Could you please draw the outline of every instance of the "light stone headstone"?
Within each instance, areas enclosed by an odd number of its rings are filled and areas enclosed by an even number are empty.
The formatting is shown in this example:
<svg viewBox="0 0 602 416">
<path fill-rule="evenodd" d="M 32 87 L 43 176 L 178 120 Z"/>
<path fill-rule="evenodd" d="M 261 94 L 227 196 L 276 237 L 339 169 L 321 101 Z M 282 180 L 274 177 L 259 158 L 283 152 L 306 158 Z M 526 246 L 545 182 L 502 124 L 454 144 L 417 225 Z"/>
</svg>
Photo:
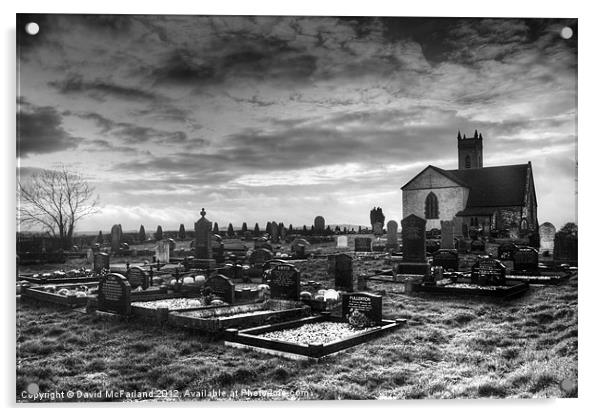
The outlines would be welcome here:
<svg viewBox="0 0 602 416">
<path fill-rule="evenodd" d="M 155 253 L 156 259 L 159 263 L 165 263 L 165 264 L 169 263 L 170 257 L 170 244 L 168 240 L 160 240 L 157 245 L 155 249 Z"/>
<path fill-rule="evenodd" d="M 348 246 L 348 240 L 347 236 L 340 236 L 338 237 L 337 238 L 337 248 L 347 248 Z"/>
<path fill-rule="evenodd" d="M 551 256 L 554 250 L 554 240 L 556 232 L 554 225 L 548 222 L 544 222 L 539 228 L 540 240 L 540 252 L 542 253 L 548 251 Z"/>
</svg>

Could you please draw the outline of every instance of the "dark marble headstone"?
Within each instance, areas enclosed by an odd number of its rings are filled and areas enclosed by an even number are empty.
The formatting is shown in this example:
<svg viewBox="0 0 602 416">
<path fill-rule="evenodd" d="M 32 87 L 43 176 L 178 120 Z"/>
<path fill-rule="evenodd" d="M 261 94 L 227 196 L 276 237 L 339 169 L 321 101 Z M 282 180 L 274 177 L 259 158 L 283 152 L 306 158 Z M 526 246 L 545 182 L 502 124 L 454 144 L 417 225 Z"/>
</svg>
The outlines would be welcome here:
<svg viewBox="0 0 602 416">
<path fill-rule="evenodd" d="M 554 242 L 554 250 L 553 257 L 555 262 L 562 263 L 566 263 L 572 265 L 577 265 L 578 259 L 578 236 L 560 232 L 558 232 L 555 237 Z"/>
<path fill-rule="evenodd" d="M 195 224 L 195 258 L 200 259 L 212 259 L 212 223 L 205 218 L 206 213 L 203 207 L 201 211 L 201 217 Z"/>
<path fill-rule="evenodd" d="M 110 257 L 108 253 L 100 252 L 94 254 L 94 264 L 93 268 L 94 272 L 99 273 L 100 273 L 102 269 L 109 270 L 110 270 Z"/>
<path fill-rule="evenodd" d="M 425 244 L 426 238 L 426 232 L 425 228 L 426 224 L 426 220 L 413 214 L 405 218 L 401 221 L 402 227 L 402 238 L 403 260 L 405 262 L 423 263 L 426 262 L 426 248 Z"/>
<path fill-rule="evenodd" d="M 456 250 L 448 249 L 440 249 L 433 254 L 433 266 L 437 267 L 438 266 L 442 267 L 444 271 L 449 270 L 457 271 L 459 266 L 459 258 L 458 254 Z"/>
<path fill-rule="evenodd" d="M 471 243 L 470 247 L 470 251 L 473 252 L 484 253 L 485 251 L 485 243 L 481 240 L 473 240 Z"/>
<path fill-rule="evenodd" d="M 334 275 L 334 281 L 335 289 L 338 289 L 348 291 L 353 291 L 353 261 L 352 257 L 346 254 L 339 254 L 332 256 L 331 261 L 333 262 L 331 269 Z"/>
<path fill-rule="evenodd" d="M 504 285 L 506 276 L 506 268 L 500 260 L 489 258 L 481 258 L 472 266 L 471 281 L 480 285 Z"/>
<path fill-rule="evenodd" d="M 281 264 L 276 264 L 268 271 L 267 282 L 270 287 L 270 297 L 276 299 L 299 300 L 300 290 L 300 271 L 290 264 L 283 263 Z"/>
<path fill-rule="evenodd" d="M 355 252 L 371 252 L 372 250 L 372 240 L 371 238 L 363 237 L 358 237 L 354 239 L 355 245 Z"/>
<path fill-rule="evenodd" d="M 143 290 L 147 289 L 149 285 L 149 280 L 148 275 L 145 270 L 138 266 L 133 266 L 128 269 L 126 273 L 126 277 L 132 289 L 135 289 L 141 286 Z"/>
<path fill-rule="evenodd" d="M 396 250 L 399 248 L 398 243 L 397 237 L 398 225 L 396 221 L 394 220 L 390 220 L 387 224 L 387 239 L 386 248 L 388 249 L 392 249 Z"/>
<path fill-rule="evenodd" d="M 111 229 L 111 252 L 116 254 L 117 253 L 118 253 L 120 248 L 122 236 L 122 230 L 120 225 L 119 224 L 115 224 Z"/>
<path fill-rule="evenodd" d="M 235 295 L 235 285 L 230 279 L 223 275 L 218 274 L 211 277 L 206 281 L 205 286 L 206 289 L 209 289 L 212 294 L 223 299 L 226 302 L 232 304 L 234 303 Z"/>
<path fill-rule="evenodd" d="M 306 246 L 301 244 L 295 246 L 294 257 L 296 259 L 304 259 L 307 257 L 306 252 Z"/>
<path fill-rule="evenodd" d="M 363 292 L 357 292 L 353 293 L 344 293 L 342 296 L 342 317 L 347 321 L 353 325 L 362 327 L 379 326 L 382 322 L 382 298 L 381 296 Z"/>
<path fill-rule="evenodd" d="M 131 311 L 131 287 L 128 281 L 123 275 L 115 273 L 111 273 L 106 275 L 101 276 L 99 280 L 98 293 L 97 297 L 98 301 L 98 310 L 102 311 L 115 313 L 123 315 L 129 315 Z"/>
<path fill-rule="evenodd" d="M 536 272 L 538 269 L 539 257 L 539 253 L 535 248 L 529 247 L 519 247 L 514 253 L 514 270 L 521 271 Z"/>
</svg>

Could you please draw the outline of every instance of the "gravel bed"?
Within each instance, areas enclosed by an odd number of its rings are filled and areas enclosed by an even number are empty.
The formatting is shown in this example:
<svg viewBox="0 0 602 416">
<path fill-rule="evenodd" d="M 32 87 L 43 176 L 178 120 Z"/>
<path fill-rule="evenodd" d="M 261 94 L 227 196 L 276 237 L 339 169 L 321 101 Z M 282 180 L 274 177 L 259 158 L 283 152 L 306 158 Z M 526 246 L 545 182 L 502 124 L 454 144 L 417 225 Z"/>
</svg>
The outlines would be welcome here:
<svg viewBox="0 0 602 416">
<path fill-rule="evenodd" d="M 450 284 L 445 284 L 444 287 L 452 288 L 465 289 L 473 289 L 488 290 L 492 290 L 508 288 L 510 286 L 496 285 L 481 285 L 466 283 L 448 283 Z"/>
<path fill-rule="evenodd" d="M 173 298 L 171 299 L 165 299 L 149 301 L 132 302 L 132 306 L 137 306 L 141 307 L 154 309 L 163 308 L 169 308 L 170 310 L 179 309 L 186 309 L 207 306 L 203 298 Z"/>
<path fill-rule="evenodd" d="M 319 322 L 306 324 L 300 327 L 263 333 L 260 336 L 264 338 L 275 340 L 290 342 L 307 345 L 311 343 L 324 344 L 330 343 L 347 337 L 369 331 L 371 329 L 356 329 L 347 323 L 331 322 Z"/>
</svg>

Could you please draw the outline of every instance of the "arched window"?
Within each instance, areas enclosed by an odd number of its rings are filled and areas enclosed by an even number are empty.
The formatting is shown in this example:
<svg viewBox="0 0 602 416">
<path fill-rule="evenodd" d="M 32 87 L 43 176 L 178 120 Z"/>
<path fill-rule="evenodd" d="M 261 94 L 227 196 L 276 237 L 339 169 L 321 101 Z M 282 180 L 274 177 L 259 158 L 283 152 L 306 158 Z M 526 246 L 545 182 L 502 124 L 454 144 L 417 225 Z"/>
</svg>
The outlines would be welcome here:
<svg viewBox="0 0 602 416">
<path fill-rule="evenodd" d="M 435 219 L 439 218 L 438 200 L 435 194 L 432 192 L 427 195 L 425 203 L 425 219 Z"/>
<path fill-rule="evenodd" d="M 521 230 L 527 230 L 528 228 L 528 222 L 527 220 L 523 218 L 521 221 L 520 226 Z"/>
<path fill-rule="evenodd" d="M 469 155 L 468 154 L 465 158 L 465 168 L 469 169 L 470 167 L 471 169 L 471 159 Z"/>
</svg>

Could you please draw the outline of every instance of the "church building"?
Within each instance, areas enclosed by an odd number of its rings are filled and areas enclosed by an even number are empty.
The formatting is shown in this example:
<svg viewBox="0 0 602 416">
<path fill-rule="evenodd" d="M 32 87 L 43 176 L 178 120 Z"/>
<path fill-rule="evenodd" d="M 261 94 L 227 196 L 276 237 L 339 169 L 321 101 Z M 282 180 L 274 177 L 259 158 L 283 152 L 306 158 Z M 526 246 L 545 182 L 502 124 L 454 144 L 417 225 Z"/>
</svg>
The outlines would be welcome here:
<svg viewBox="0 0 602 416">
<path fill-rule="evenodd" d="M 402 209 L 403 217 L 414 214 L 427 220 L 426 229 L 440 229 L 442 220 L 453 221 L 455 233 L 467 234 L 468 230 L 478 230 L 489 236 L 491 231 L 505 231 L 512 235 L 518 234 L 525 235 L 538 230 L 537 203 L 531 161 L 524 164 L 488 167 L 483 167 L 483 136 L 475 130 L 474 137 L 467 138 L 458 132 L 457 140 L 458 152 L 458 169 L 446 170 L 430 165 L 419 173 L 402 187 Z"/>
</svg>

